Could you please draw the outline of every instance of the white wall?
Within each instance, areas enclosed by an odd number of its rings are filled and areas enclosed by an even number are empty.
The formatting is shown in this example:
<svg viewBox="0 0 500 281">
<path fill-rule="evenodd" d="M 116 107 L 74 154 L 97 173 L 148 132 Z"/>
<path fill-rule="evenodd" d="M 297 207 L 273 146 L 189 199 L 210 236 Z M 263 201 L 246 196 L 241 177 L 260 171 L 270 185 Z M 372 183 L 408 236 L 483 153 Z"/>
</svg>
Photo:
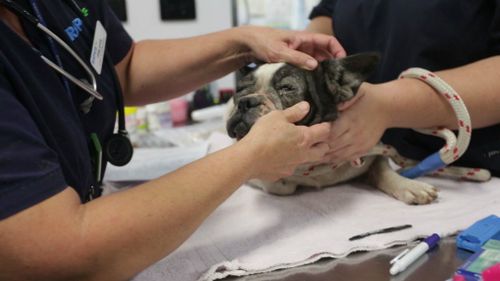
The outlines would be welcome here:
<svg viewBox="0 0 500 281">
<path fill-rule="evenodd" d="M 308 16 L 312 9 L 320 0 L 237 0 L 238 6 L 238 24 L 264 25 L 278 28 L 300 30 L 305 28 L 309 21 Z"/>
<path fill-rule="evenodd" d="M 127 6 L 128 20 L 124 25 L 126 29 L 135 40 L 148 39 L 175 38 L 180 38 L 189 37 L 230 28 L 232 24 L 231 0 L 196 0 L 196 19 L 183 21 L 162 21 L 160 18 L 160 1 L 156 0 L 127 0 Z M 234 75 L 230 74 L 217 82 L 219 87 L 229 87 L 234 88 Z"/>
</svg>

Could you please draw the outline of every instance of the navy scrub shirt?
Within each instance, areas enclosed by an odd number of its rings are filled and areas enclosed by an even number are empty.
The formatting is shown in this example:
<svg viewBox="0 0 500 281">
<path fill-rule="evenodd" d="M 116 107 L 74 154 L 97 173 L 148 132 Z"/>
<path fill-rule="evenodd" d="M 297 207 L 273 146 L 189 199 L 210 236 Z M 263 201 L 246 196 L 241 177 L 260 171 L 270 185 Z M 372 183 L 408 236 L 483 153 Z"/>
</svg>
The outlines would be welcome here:
<svg viewBox="0 0 500 281">
<path fill-rule="evenodd" d="M 90 113 L 84 114 L 78 107 L 89 95 L 70 82 L 70 93 L 66 91 L 61 76 L 40 59 L 39 54 L 25 41 L 10 29 L 4 22 L 0 21 L 0 216 L 0 220 L 36 204 L 54 195 L 70 186 L 76 190 L 83 203 L 87 199 L 90 186 L 97 184 L 92 169 L 89 149 L 91 133 L 96 133 L 102 143 L 113 133 L 117 103 L 117 89 L 119 82 L 114 79 L 114 65 L 121 61 L 131 48 L 132 40 L 106 4 L 107 1 L 92 0 L 78 1 L 80 6 L 88 9 L 88 15 L 84 16 L 76 11 L 65 1 L 38 1 L 39 7 L 48 27 L 71 46 L 82 59 L 90 65 L 90 56 L 96 21 L 100 21 L 107 32 L 107 43 L 108 61 L 104 63 L 101 75 L 97 75 L 98 90 L 104 97 L 103 101 L 95 100 Z M 52 61 L 56 61 L 50 49 L 47 37 L 30 23 L 21 19 L 25 31 L 33 45 Z M 88 78 L 81 66 L 62 47 L 58 46 L 64 69 L 78 78 Z M 75 32 L 67 34 L 64 29 L 70 28 L 75 18 L 80 18 L 84 24 L 77 37 Z M 17 1 L 34 15 L 28 1 Z"/>
</svg>

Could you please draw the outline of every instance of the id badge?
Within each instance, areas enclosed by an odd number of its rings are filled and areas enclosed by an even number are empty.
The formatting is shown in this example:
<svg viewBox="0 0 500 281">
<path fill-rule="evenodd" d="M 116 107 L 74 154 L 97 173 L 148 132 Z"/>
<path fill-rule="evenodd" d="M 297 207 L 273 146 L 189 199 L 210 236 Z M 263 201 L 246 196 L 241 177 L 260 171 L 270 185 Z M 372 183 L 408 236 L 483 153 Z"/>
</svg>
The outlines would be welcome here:
<svg viewBox="0 0 500 281">
<path fill-rule="evenodd" d="M 100 75 L 102 70 L 103 61 L 105 56 L 106 46 L 107 33 L 100 21 L 98 20 L 96 23 L 91 55 L 90 60 L 91 65 L 92 65 L 96 72 Z"/>
</svg>

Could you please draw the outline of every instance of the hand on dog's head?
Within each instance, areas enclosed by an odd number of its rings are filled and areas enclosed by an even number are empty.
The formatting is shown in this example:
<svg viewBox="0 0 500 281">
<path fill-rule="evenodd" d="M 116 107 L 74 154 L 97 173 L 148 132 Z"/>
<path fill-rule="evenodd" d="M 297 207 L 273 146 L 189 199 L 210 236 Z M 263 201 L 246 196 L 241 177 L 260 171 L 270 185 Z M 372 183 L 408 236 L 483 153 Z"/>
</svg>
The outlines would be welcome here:
<svg viewBox="0 0 500 281">
<path fill-rule="evenodd" d="M 226 126 L 227 131 L 230 137 L 240 139 L 245 136 L 259 117 L 273 110 L 282 110 L 304 100 L 310 103 L 311 109 L 307 116 L 296 124 L 310 125 L 326 121 L 334 121 L 338 115 L 337 105 L 349 100 L 355 96 L 360 86 L 374 70 L 379 60 L 379 55 L 375 53 L 363 53 L 339 59 L 332 59 L 324 61 L 313 71 L 309 71 L 290 65 L 282 63 L 266 64 L 259 65 L 253 69 L 246 67 L 240 70 L 237 91 L 233 100 L 235 107 L 231 110 Z"/>
</svg>

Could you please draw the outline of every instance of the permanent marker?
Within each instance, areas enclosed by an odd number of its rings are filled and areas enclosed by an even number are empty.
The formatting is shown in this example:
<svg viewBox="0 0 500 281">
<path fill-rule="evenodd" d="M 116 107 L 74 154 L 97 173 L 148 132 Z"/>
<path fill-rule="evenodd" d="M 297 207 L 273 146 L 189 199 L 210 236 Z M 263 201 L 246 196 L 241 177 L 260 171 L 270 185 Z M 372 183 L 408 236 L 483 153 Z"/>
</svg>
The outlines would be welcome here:
<svg viewBox="0 0 500 281">
<path fill-rule="evenodd" d="M 427 238 L 416 246 L 410 250 L 408 249 L 401 253 L 389 263 L 393 265 L 390 269 L 390 274 L 395 275 L 405 270 L 414 262 L 429 250 L 436 246 L 440 238 L 438 234 L 433 234 Z"/>
<path fill-rule="evenodd" d="M 388 233 L 397 231 L 405 229 L 410 228 L 413 226 L 409 224 L 405 224 L 407 225 L 403 225 L 385 228 L 377 230 L 364 233 L 350 237 L 349 240 L 350 241 L 358 240 L 369 236 L 377 234 Z"/>
</svg>

